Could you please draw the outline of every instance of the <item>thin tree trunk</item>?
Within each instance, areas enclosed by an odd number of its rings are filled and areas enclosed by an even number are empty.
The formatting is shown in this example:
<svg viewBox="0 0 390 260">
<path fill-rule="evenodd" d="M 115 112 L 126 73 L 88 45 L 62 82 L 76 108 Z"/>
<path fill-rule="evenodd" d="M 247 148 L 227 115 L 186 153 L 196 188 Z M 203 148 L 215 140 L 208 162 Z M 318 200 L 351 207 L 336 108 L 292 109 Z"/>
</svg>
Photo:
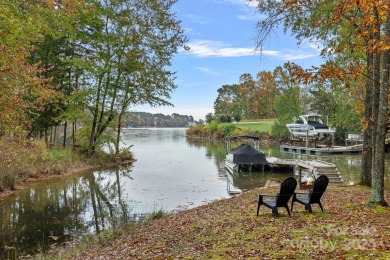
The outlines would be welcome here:
<svg viewBox="0 0 390 260">
<path fill-rule="evenodd" d="M 53 137 L 54 143 L 56 143 L 57 137 L 57 125 L 55 125 L 54 128 L 54 136 Z"/>
<path fill-rule="evenodd" d="M 120 113 L 118 117 L 117 131 L 115 147 L 115 154 L 119 154 L 120 150 L 119 148 L 120 142 L 121 129 L 122 113 Z"/>
<path fill-rule="evenodd" d="M 48 129 L 46 126 L 44 129 L 44 139 L 46 147 L 48 147 Z"/>
<path fill-rule="evenodd" d="M 128 99 L 128 94 L 126 91 L 126 93 L 123 104 L 122 108 L 118 116 L 117 132 L 115 148 L 115 153 L 118 154 L 119 154 L 120 150 L 119 149 L 120 142 L 121 128 L 123 116 L 127 107 L 128 102 L 129 103 L 127 99 Z"/>
<path fill-rule="evenodd" d="M 72 145 L 73 149 L 75 149 L 75 145 L 76 141 L 75 136 L 76 132 L 77 128 L 76 130 L 77 119 L 76 118 L 73 122 L 73 128 L 72 132 L 73 130 L 72 141 Z"/>
<path fill-rule="evenodd" d="M 93 113 L 93 121 L 91 129 L 90 139 L 89 143 L 88 154 L 91 156 L 95 151 L 95 145 L 96 147 L 95 140 L 95 135 L 97 124 L 99 109 L 100 97 L 102 80 L 103 76 L 102 74 L 100 78 L 99 77 L 98 87 L 96 95 L 95 107 Z"/>
<path fill-rule="evenodd" d="M 360 180 L 360 184 L 366 186 L 371 187 L 372 158 L 372 146 L 373 142 L 372 135 L 373 128 L 372 127 L 372 108 L 373 82 L 371 79 L 373 74 L 372 71 L 373 67 L 372 65 L 373 57 L 373 53 L 369 52 L 367 55 L 367 75 L 365 87 L 365 109 L 364 113 L 366 126 L 363 131 L 363 147 L 362 160 Z"/>
<path fill-rule="evenodd" d="M 63 140 L 63 147 L 67 146 L 66 145 L 67 133 L 67 122 L 65 121 L 64 125 Z"/>
</svg>

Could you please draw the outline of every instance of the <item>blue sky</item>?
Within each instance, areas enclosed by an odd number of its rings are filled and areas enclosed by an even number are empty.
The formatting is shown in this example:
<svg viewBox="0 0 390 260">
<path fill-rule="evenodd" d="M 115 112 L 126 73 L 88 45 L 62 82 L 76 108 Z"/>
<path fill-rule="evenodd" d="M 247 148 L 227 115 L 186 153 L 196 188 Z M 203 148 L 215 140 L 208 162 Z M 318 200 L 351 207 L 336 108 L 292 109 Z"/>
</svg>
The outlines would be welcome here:
<svg viewBox="0 0 390 260">
<path fill-rule="evenodd" d="M 283 33 L 283 28 L 278 29 L 271 35 L 269 40 L 263 48 L 263 56 L 255 52 L 256 23 L 261 18 L 255 7 L 255 3 L 249 3 L 245 0 L 179 0 L 173 9 L 181 23 L 189 40 L 187 44 L 191 49 L 187 51 L 182 50 L 174 57 L 172 70 L 177 72 L 176 84 L 177 88 L 171 95 L 170 101 L 175 107 L 162 107 L 152 108 L 148 106 L 141 106 L 131 107 L 130 110 L 154 113 L 192 115 L 196 120 L 203 119 L 208 112 L 214 113 L 214 102 L 217 97 L 217 89 L 224 85 L 237 84 L 241 75 L 249 72 L 255 79 L 257 73 L 264 70 L 273 71 L 275 67 L 280 66 L 289 61 L 294 62 L 304 67 L 320 64 L 319 51 L 316 45 L 307 41 L 298 46 L 295 37 Z"/>
</svg>

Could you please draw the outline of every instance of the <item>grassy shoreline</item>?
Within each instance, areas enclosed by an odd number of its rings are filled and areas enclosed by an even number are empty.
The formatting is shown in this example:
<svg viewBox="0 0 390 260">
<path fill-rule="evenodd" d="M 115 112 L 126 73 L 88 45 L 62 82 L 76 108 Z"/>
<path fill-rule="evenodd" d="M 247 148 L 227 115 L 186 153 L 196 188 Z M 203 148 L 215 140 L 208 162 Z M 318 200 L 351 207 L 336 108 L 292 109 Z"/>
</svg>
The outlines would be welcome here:
<svg viewBox="0 0 390 260">
<path fill-rule="evenodd" d="M 295 207 L 291 217 L 281 208 L 281 217 L 277 218 L 273 217 L 269 208 L 261 207 L 260 216 L 256 216 L 257 197 L 259 193 L 276 193 L 278 188 L 255 189 L 236 197 L 220 200 L 191 209 L 167 215 L 167 216 L 125 229 L 108 239 L 106 235 L 100 236 L 86 246 L 84 243 L 77 247 L 60 251 L 45 257 L 49 259 L 160 259 L 242 259 L 246 258 L 259 259 L 390 259 L 390 221 L 388 217 L 390 213 L 390 207 L 370 207 L 365 204 L 370 192 L 368 188 L 359 186 L 347 187 L 330 185 L 323 198 L 324 214 L 315 205 L 313 214 L 306 213 L 302 205 Z M 385 193 L 386 200 L 390 202 L 390 193 Z"/>
<path fill-rule="evenodd" d="M 187 130 L 187 138 L 192 139 L 217 140 L 224 140 L 227 136 L 236 135 L 252 135 L 260 138 L 264 142 L 274 142 L 280 140 L 274 140 L 271 134 L 272 124 L 274 123 L 274 119 L 266 119 L 262 120 L 254 120 L 241 122 L 227 123 L 218 123 L 217 121 L 213 121 L 209 124 L 205 125 L 200 125 L 189 127 Z"/>
<path fill-rule="evenodd" d="M 79 151 L 69 147 L 55 146 L 49 148 L 41 141 L 24 140 L 13 138 L 0 138 L 0 199 L 4 198 L 18 190 L 25 188 L 31 182 L 75 174 L 87 170 L 94 169 L 133 162 L 133 156 L 130 151 L 125 151 L 117 155 L 100 152 L 96 152 L 93 157 L 89 157 Z"/>
</svg>

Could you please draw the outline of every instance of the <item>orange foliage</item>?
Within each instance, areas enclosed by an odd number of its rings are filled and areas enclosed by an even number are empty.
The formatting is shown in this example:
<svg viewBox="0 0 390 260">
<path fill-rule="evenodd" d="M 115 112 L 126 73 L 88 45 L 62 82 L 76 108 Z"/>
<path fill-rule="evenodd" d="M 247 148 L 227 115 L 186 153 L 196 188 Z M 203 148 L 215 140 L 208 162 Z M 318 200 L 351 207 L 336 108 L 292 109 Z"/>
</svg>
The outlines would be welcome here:
<svg viewBox="0 0 390 260">
<path fill-rule="evenodd" d="M 27 59 L 34 47 L 32 41 L 38 41 L 42 32 L 38 31 L 34 31 L 34 34 L 30 34 L 32 30 L 39 30 L 39 25 L 35 23 L 34 24 L 27 22 L 18 16 L 17 12 L 11 9 L 3 8 L 0 12 L 1 15 L 9 19 L 3 23 L 4 30 L 0 31 L 0 36 L 3 39 L 0 44 L 0 124 L 3 130 L 7 130 L 15 132 L 20 132 L 25 126 L 30 124 L 25 111 L 35 110 L 36 111 L 42 109 L 45 102 L 50 99 L 59 97 L 56 89 L 49 85 L 50 79 L 39 76 L 44 74 L 45 70 L 41 68 L 39 63 L 35 64 L 29 64 Z M 18 31 L 17 35 L 14 33 Z"/>
<path fill-rule="evenodd" d="M 342 41 L 338 41 L 338 45 L 332 47 L 332 51 L 336 54 L 343 53 L 348 49 L 349 54 L 358 53 L 366 53 L 373 52 L 377 54 L 390 49 L 390 39 L 388 39 L 381 33 L 377 39 L 372 35 L 379 32 L 381 27 L 385 22 L 390 12 L 390 1 L 385 1 L 369 0 L 365 1 L 347 0 L 336 2 L 329 16 L 316 16 L 309 26 L 314 29 L 316 28 L 325 30 L 331 28 L 349 24 L 348 38 L 348 43 Z M 315 81 L 321 82 L 327 79 L 332 78 L 343 80 L 347 77 L 356 79 L 358 75 L 365 72 L 365 65 L 359 64 L 355 64 L 355 66 L 339 67 L 334 64 L 326 64 L 319 67 L 314 67 L 305 71 L 294 64 L 287 64 L 285 67 L 291 70 L 293 74 L 303 83 L 309 83 Z M 318 5 L 317 1 L 284 0 L 279 4 L 278 11 L 279 14 L 288 13 L 299 13 L 303 6 L 309 9 L 314 8 Z"/>
</svg>

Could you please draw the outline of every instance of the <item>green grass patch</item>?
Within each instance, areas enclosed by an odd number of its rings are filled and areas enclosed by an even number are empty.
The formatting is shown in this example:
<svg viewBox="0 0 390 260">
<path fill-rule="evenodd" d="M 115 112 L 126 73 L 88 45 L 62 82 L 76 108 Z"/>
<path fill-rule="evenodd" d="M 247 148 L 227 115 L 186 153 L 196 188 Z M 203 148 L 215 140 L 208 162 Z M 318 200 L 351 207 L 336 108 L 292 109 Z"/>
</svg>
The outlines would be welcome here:
<svg viewBox="0 0 390 260">
<path fill-rule="evenodd" d="M 152 221 L 150 220 L 160 219 L 166 216 L 167 215 L 169 214 L 165 212 L 161 209 L 157 211 L 154 211 L 151 213 L 150 214 L 147 219 L 147 220 Z"/>
<path fill-rule="evenodd" d="M 258 131 L 263 132 L 267 132 L 271 131 L 272 127 L 272 126 L 274 123 L 275 119 L 260 119 L 256 120 L 247 120 L 236 123 L 235 125 L 239 128 L 245 129 Z"/>
<path fill-rule="evenodd" d="M 375 210 L 376 213 L 385 213 L 388 211 L 383 207 L 376 207 Z"/>
</svg>

